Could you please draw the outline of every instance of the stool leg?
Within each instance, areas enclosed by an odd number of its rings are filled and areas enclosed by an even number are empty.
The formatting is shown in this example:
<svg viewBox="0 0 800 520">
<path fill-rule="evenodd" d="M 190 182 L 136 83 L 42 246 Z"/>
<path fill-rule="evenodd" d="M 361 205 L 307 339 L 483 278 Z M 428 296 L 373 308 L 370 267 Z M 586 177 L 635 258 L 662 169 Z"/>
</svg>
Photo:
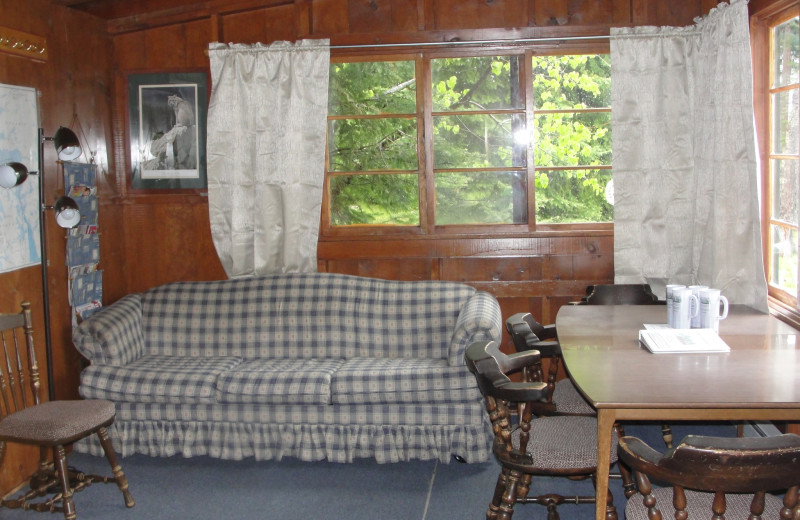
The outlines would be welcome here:
<svg viewBox="0 0 800 520">
<path fill-rule="evenodd" d="M 110 463 L 115 480 L 124 497 L 125 505 L 129 508 L 134 507 L 135 502 L 128 488 L 128 482 L 118 462 L 116 454 L 106 428 L 100 428 L 97 433 L 107 459 Z"/>
</svg>

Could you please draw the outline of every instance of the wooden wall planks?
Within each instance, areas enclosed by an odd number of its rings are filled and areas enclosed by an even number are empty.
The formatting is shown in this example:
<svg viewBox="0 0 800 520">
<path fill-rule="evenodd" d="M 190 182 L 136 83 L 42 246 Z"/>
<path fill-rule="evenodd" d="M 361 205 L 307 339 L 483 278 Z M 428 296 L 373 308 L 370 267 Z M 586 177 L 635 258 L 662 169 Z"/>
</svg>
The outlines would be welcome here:
<svg viewBox="0 0 800 520">
<path fill-rule="evenodd" d="M 4 26 L 41 36 L 47 41 L 48 61 L 44 62 L 4 54 L 0 56 L 0 83 L 37 88 L 38 95 L 39 123 L 47 136 L 52 136 L 59 126 L 81 125 L 79 135 L 86 156 L 95 151 L 98 167 L 99 199 L 107 200 L 115 190 L 106 150 L 111 138 L 111 109 L 110 40 L 104 21 L 77 11 L 54 5 L 45 0 L 5 0 L 0 8 Z M 67 296 L 67 270 L 65 264 L 66 239 L 64 230 L 55 226 L 52 211 L 45 212 L 46 238 L 49 259 L 48 280 L 51 317 L 54 388 L 57 398 L 74 397 L 76 393 L 80 359 L 71 342 L 71 312 Z M 45 342 L 41 269 L 39 265 L 0 274 L 0 313 L 19 312 L 22 300 L 31 301 L 34 321 L 34 340 L 42 376 L 46 373 Z M 10 444 L 0 467 L 0 495 L 7 493 L 35 469 L 39 451 Z M 63 172 L 57 161 L 53 144 L 45 143 L 41 175 L 29 178 L 27 182 L 44 182 L 46 203 L 51 205 L 57 196 L 63 194 Z M 117 250 L 121 242 L 114 244 L 113 232 L 102 236 L 101 241 Z M 46 397 L 49 381 L 43 380 L 43 392 Z M 114 220 L 113 210 L 104 212 L 109 219 Z M 27 165 L 34 170 L 41 169 L 36 165 Z"/>
<path fill-rule="evenodd" d="M 122 17 L 108 23 L 113 42 L 115 140 L 113 146 L 118 182 L 123 267 L 115 267 L 124 281 L 105 295 L 111 302 L 127 293 L 179 279 L 211 279 L 224 277 L 207 230 L 207 215 L 200 215 L 206 204 L 195 195 L 131 192 L 126 185 L 129 168 L 126 140 L 126 75 L 132 71 L 207 69 L 206 45 L 212 41 L 252 43 L 305 38 L 330 38 L 334 45 L 384 42 L 443 41 L 454 37 L 478 39 L 513 36 L 603 34 L 611 26 L 638 23 L 660 25 L 688 25 L 707 8 L 708 0 L 686 2 L 626 0 L 370 0 L 242 0 L 235 2 L 214 0 L 159 10 L 154 6 L 147 15 Z M 586 284 L 613 282 L 613 237 L 611 231 L 582 233 L 540 233 L 527 236 L 460 235 L 399 237 L 390 235 L 359 237 L 322 234 L 318 250 L 319 270 L 398 279 L 442 279 L 463 281 L 498 295 L 505 314 L 525 310 L 540 312 L 544 321 L 553 320 L 560 305 L 580 297 Z"/>
</svg>

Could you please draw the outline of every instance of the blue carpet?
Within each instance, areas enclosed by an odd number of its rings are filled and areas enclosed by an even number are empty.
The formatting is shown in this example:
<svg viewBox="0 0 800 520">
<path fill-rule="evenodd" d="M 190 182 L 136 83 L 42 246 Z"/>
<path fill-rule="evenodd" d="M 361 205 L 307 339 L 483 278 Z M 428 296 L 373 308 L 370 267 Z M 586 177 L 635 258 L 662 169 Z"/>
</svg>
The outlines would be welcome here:
<svg viewBox="0 0 800 520">
<path fill-rule="evenodd" d="M 484 519 L 500 468 L 494 461 L 480 464 L 440 463 L 433 461 L 417 461 L 382 465 L 370 460 L 359 460 L 352 464 L 320 462 L 310 463 L 289 459 L 259 462 L 253 460 L 227 461 L 204 457 L 190 458 L 156 458 L 137 455 L 120 459 L 137 505 L 131 509 L 125 508 L 122 497 L 114 484 L 95 484 L 74 497 L 79 520 L 207 520 L 270 519 L 297 520 L 310 518 L 360 520 L 415 520 Z M 535 478 L 532 491 L 591 495 L 593 488 L 590 480 L 576 481 L 560 478 Z M 729 425 L 676 424 L 672 426 L 677 441 L 688 433 L 736 436 L 736 427 Z M 638 436 L 659 450 L 663 447 L 659 425 L 651 424 L 626 424 L 626 434 Z M 74 453 L 69 460 L 70 465 L 90 473 L 109 474 L 106 459 Z M 564 520 L 591 520 L 595 506 L 565 504 L 558 508 Z M 516 505 L 515 517 L 546 519 L 546 509 L 538 505 Z M 35 512 L 0 509 L 0 520 L 42 518 Z M 620 480 L 613 478 L 610 484 L 622 520 L 625 502 Z M 58 514 L 43 517 L 56 519 L 62 516 Z"/>
</svg>

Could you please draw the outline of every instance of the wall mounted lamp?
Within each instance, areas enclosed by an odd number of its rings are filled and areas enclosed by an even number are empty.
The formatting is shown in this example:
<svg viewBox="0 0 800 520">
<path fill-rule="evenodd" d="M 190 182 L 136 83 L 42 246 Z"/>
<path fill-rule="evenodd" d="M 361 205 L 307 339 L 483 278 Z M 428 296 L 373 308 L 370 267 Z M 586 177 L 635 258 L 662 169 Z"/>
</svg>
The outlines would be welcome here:
<svg viewBox="0 0 800 520">
<path fill-rule="evenodd" d="M 79 207 L 76 201 L 70 197 L 66 196 L 59 197 L 53 205 L 45 205 L 43 202 L 43 195 L 40 194 L 40 205 L 43 214 L 45 210 L 54 210 L 56 222 L 61 228 L 73 228 L 79 224 L 81 217 Z M 39 175 L 38 171 L 28 171 L 23 164 L 15 162 L 0 164 L 0 187 L 8 189 L 13 188 L 23 183 L 29 175 Z M 44 182 L 40 181 L 40 192 Z"/>
<path fill-rule="evenodd" d="M 77 136 L 73 131 L 65 127 L 60 127 L 52 138 L 42 137 L 42 140 L 53 140 L 59 160 L 64 161 L 70 161 L 76 159 L 83 153 Z"/>
<path fill-rule="evenodd" d="M 11 162 L 1 165 L 0 166 L 0 187 L 8 189 L 12 188 L 21 184 L 26 180 L 29 173 L 26 167 L 22 163 L 16 162 Z"/>
<path fill-rule="evenodd" d="M 20 185 L 31 175 L 39 176 L 38 197 L 40 212 L 39 232 L 40 236 L 40 253 L 42 264 L 42 284 L 44 315 L 45 342 L 49 395 L 50 401 L 54 400 L 53 370 L 52 361 L 52 346 L 47 268 L 48 264 L 44 218 L 47 210 L 54 210 L 57 226 L 64 228 L 72 228 L 79 224 L 81 217 L 77 201 L 67 196 L 60 196 L 52 206 L 45 204 L 44 177 L 37 171 L 29 171 L 24 164 L 17 162 L 11 162 L 0 165 L 0 187 L 10 189 Z M 82 152 L 77 136 L 68 128 L 60 127 L 54 137 L 44 137 L 43 129 L 39 128 L 38 162 L 40 169 L 43 161 L 43 146 L 45 141 L 53 141 L 59 160 L 64 161 L 72 160 L 80 156 Z"/>
</svg>

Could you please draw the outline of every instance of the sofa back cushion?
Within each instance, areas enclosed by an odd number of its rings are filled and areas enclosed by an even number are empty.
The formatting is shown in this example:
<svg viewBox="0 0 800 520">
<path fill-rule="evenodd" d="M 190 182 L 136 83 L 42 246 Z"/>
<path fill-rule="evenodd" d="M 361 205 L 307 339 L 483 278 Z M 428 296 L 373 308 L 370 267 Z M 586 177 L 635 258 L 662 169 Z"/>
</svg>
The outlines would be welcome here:
<svg viewBox="0 0 800 520">
<path fill-rule="evenodd" d="M 392 281 L 328 273 L 302 273 L 210 282 L 177 282 L 151 289 L 142 294 L 142 315 L 145 343 L 149 353 L 184 356 L 239 356 L 246 359 L 265 358 L 314 358 L 347 359 L 356 357 L 447 358 L 449 344 L 461 309 L 476 290 L 464 284 L 438 281 Z"/>
</svg>

